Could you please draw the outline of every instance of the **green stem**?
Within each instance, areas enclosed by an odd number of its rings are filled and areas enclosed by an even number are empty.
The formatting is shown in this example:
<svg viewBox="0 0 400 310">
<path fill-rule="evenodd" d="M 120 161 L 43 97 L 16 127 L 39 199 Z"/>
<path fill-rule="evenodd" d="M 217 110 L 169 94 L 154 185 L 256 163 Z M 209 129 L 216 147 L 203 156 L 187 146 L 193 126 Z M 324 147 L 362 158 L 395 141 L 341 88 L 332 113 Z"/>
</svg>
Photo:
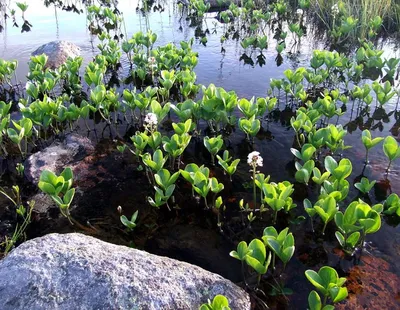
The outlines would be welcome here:
<svg viewBox="0 0 400 310">
<path fill-rule="evenodd" d="M 243 259 L 241 262 L 241 267 L 243 280 L 246 285 L 247 286 L 245 274 L 245 267 Z"/>
<path fill-rule="evenodd" d="M 260 285 L 261 277 L 263 275 L 259 274 L 258 273 L 257 283 L 257 287 Z"/>
<path fill-rule="evenodd" d="M 390 167 L 392 162 L 392 160 L 389 160 L 389 164 L 386 170 L 386 172 L 389 172 L 390 171 Z"/>
<path fill-rule="evenodd" d="M 272 267 L 274 271 L 275 269 L 275 265 L 276 255 L 274 251 L 272 259 Z"/>
<path fill-rule="evenodd" d="M 323 235 L 325 234 L 325 230 L 328 222 L 325 222 L 322 232 L 322 236 Z"/>
<path fill-rule="evenodd" d="M 256 185 L 255 181 L 256 175 L 256 168 L 257 167 L 253 166 L 253 197 L 254 205 L 254 209 L 256 209 Z"/>
<path fill-rule="evenodd" d="M 322 303 L 322 308 L 326 305 L 327 299 L 328 296 L 326 294 L 324 297 L 323 305 Z"/>
<path fill-rule="evenodd" d="M 299 135 L 297 131 L 296 132 L 296 139 L 299 147 L 301 147 L 301 144 L 299 139 Z"/>
<path fill-rule="evenodd" d="M 209 209 L 206 196 L 204 198 L 203 196 L 205 204 L 207 210 L 208 209 Z"/>
<path fill-rule="evenodd" d="M 168 199 L 166 202 L 166 205 L 169 211 L 171 211 L 171 209 L 168 203 Z"/>
</svg>

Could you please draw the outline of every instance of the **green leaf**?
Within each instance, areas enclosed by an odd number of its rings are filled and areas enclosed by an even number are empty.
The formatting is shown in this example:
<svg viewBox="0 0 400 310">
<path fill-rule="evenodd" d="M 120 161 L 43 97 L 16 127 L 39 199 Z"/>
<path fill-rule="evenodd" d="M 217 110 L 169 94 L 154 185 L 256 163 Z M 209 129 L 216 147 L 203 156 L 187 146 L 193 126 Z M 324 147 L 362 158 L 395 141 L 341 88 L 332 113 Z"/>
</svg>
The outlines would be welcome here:
<svg viewBox="0 0 400 310">
<path fill-rule="evenodd" d="M 388 159 L 392 161 L 399 157 L 400 157 L 400 149 L 396 140 L 391 136 L 387 136 L 384 141 L 383 148 L 383 150 Z"/>
<path fill-rule="evenodd" d="M 40 181 L 39 180 L 38 186 L 43 192 L 49 195 L 55 195 L 56 193 L 55 187 L 52 184 Z"/>
<path fill-rule="evenodd" d="M 329 293 L 332 300 L 335 303 L 339 302 L 345 299 L 348 295 L 348 293 L 347 288 L 334 286 L 329 289 Z"/>
<path fill-rule="evenodd" d="M 262 264 L 263 264 L 266 258 L 266 249 L 264 244 L 261 240 L 257 239 L 253 239 L 250 243 L 248 247 L 248 248 L 251 252 L 251 256 L 256 259 Z"/>
<path fill-rule="evenodd" d="M 74 197 L 75 193 L 75 188 L 71 188 L 73 189 L 69 189 L 66 193 L 63 198 L 64 204 L 69 205 L 70 205 Z"/>
<path fill-rule="evenodd" d="M 351 247 L 353 247 L 354 248 L 357 244 L 360 238 L 360 232 L 355 232 L 351 234 L 347 239 L 347 243 L 351 245 Z"/>
<path fill-rule="evenodd" d="M 321 310 L 322 306 L 321 298 L 320 298 L 319 294 L 315 291 L 311 291 L 308 297 L 308 300 L 309 310 Z"/>
<path fill-rule="evenodd" d="M 333 172 L 338 166 L 337 162 L 330 156 L 327 156 L 325 159 L 324 163 L 326 170 L 333 174 Z"/>
<path fill-rule="evenodd" d="M 228 299 L 225 296 L 221 295 L 216 295 L 213 300 L 212 305 L 212 309 L 215 310 L 230 310 L 229 305 Z"/>
<path fill-rule="evenodd" d="M 317 289 L 323 293 L 327 291 L 326 290 L 324 286 L 324 282 L 323 280 L 318 273 L 312 270 L 306 270 L 305 273 L 306 277 Z"/>
</svg>

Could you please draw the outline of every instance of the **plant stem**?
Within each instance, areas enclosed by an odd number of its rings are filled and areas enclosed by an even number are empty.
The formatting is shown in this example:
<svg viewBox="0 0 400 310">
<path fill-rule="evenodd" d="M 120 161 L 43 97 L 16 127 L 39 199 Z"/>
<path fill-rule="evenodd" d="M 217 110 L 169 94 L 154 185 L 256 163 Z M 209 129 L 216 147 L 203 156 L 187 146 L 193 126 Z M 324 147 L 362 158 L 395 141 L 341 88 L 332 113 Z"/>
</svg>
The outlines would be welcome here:
<svg viewBox="0 0 400 310">
<path fill-rule="evenodd" d="M 392 160 L 389 160 L 389 164 L 386 170 L 386 172 L 389 172 L 390 171 L 390 167 L 392 162 Z"/>
<path fill-rule="evenodd" d="M 327 299 L 328 296 L 326 294 L 324 297 L 323 305 L 322 303 L 322 308 L 326 305 Z"/>
<path fill-rule="evenodd" d="M 253 167 L 253 197 L 254 205 L 254 209 L 256 209 L 256 184 L 255 180 L 256 176 L 256 169 L 254 165 Z"/>
<path fill-rule="evenodd" d="M 325 230 L 328 222 L 325 222 L 322 232 L 322 236 L 323 235 L 325 234 Z"/>
<path fill-rule="evenodd" d="M 169 211 L 171 211 L 171 209 L 168 203 L 168 199 L 166 202 L 166 205 Z"/>
<path fill-rule="evenodd" d="M 206 196 L 204 198 L 203 196 L 205 204 L 207 210 L 208 209 L 209 209 Z"/>
<path fill-rule="evenodd" d="M 274 271 L 275 269 L 275 265 L 276 255 L 274 251 L 272 259 L 272 267 Z"/>
<path fill-rule="evenodd" d="M 259 274 L 258 273 L 257 283 L 257 287 L 260 285 L 261 277 L 263 275 Z"/>
<path fill-rule="evenodd" d="M 299 135 L 297 131 L 296 132 L 296 139 L 299 147 L 301 147 L 301 144 L 299 139 Z"/>
</svg>

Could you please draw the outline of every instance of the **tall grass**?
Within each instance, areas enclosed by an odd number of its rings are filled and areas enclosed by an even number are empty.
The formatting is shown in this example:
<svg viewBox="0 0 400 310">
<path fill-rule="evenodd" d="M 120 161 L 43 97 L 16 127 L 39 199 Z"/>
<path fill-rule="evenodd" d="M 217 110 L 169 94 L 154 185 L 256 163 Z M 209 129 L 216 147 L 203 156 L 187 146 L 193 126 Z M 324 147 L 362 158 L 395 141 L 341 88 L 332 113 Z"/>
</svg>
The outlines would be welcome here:
<svg viewBox="0 0 400 310">
<path fill-rule="evenodd" d="M 351 16 L 359 21 L 356 30 L 355 28 L 354 36 L 358 38 L 365 38 L 368 33 L 370 21 L 377 16 L 380 16 L 384 22 L 383 25 L 385 30 L 390 30 L 390 32 L 395 32 L 400 30 L 400 0 L 322 0 L 311 0 L 311 11 L 324 23 L 327 28 L 332 29 L 337 21 L 337 16 L 334 15 L 332 9 L 336 4 L 340 9 L 340 15 L 347 17 Z"/>
</svg>

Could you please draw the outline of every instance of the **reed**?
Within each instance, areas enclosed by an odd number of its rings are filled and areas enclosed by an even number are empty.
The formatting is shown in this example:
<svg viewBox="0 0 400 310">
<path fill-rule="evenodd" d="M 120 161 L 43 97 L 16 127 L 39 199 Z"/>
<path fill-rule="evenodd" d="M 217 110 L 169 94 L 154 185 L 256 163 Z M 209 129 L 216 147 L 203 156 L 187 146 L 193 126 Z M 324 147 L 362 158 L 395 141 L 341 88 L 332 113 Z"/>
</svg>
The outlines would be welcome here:
<svg viewBox="0 0 400 310">
<path fill-rule="evenodd" d="M 338 23 L 338 17 L 340 16 L 349 17 L 350 16 L 358 20 L 357 26 L 353 34 L 353 38 L 360 38 L 362 39 L 367 37 L 371 21 L 377 16 L 381 17 L 383 21 L 384 30 L 391 30 L 391 32 L 397 32 L 400 28 L 400 0 L 339 0 L 311 0 L 311 11 L 328 29 L 332 30 Z M 335 6 L 339 9 L 340 13 L 335 14 L 334 10 Z"/>
</svg>

